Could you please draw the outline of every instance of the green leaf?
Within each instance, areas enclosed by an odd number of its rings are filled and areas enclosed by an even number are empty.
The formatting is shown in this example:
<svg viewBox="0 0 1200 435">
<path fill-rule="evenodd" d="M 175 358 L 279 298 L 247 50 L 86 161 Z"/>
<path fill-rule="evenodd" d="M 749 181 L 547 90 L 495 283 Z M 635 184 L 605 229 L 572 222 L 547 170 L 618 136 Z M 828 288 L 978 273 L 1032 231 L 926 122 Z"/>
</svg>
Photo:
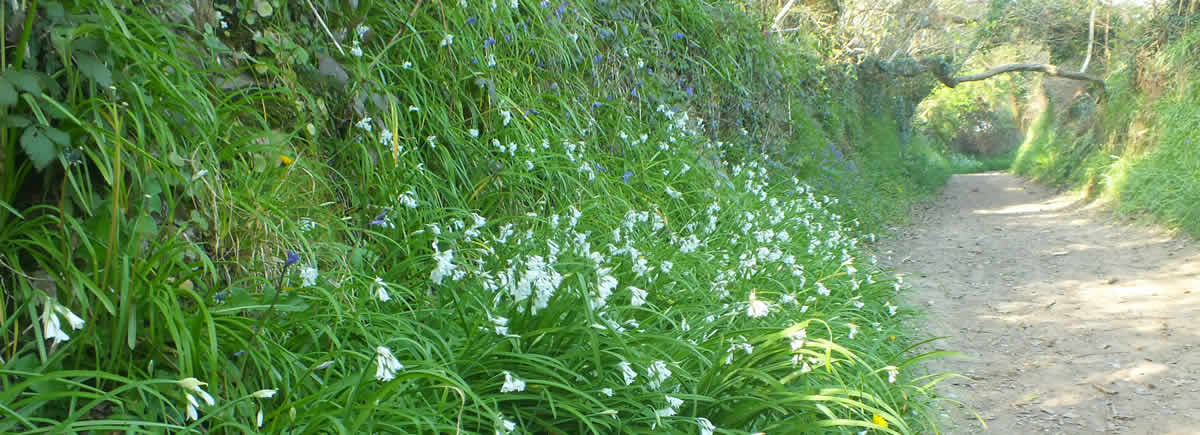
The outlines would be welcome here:
<svg viewBox="0 0 1200 435">
<path fill-rule="evenodd" d="M 18 96 L 12 83 L 7 80 L 8 79 L 0 76 L 0 106 L 10 106 L 16 104 L 18 100 Z"/>
<path fill-rule="evenodd" d="M 79 54 L 74 57 L 81 73 L 101 86 L 106 87 L 113 85 L 112 75 L 108 68 L 101 61 L 91 54 Z"/>
<path fill-rule="evenodd" d="M 23 116 L 17 115 L 9 115 L 0 122 L 0 128 L 24 128 L 30 125 L 33 122 L 28 118 Z"/>
<path fill-rule="evenodd" d="M 4 77 L 22 91 L 37 95 L 41 93 L 41 85 L 39 84 L 37 74 L 26 71 L 10 71 L 12 70 L 4 72 Z"/>
<path fill-rule="evenodd" d="M 56 144 L 66 146 L 70 144 L 70 135 L 67 133 L 52 127 L 46 127 L 45 132 L 46 136 Z"/>
<path fill-rule="evenodd" d="M 269 1 L 265 0 L 255 0 L 255 10 L 258 15 L 262 17 L 270 17 L 273 13 L 273 7 Z"/>
<path fill-rule="evenodd" d="M 26 129 L 21 137 L 21 145 L 25 152 L 33 162 L 36 169 L 41 170 L 46 168 L 54 159 L 57 153 L 57 147 L 41 128 L 31 127 Z"/>
</svg>

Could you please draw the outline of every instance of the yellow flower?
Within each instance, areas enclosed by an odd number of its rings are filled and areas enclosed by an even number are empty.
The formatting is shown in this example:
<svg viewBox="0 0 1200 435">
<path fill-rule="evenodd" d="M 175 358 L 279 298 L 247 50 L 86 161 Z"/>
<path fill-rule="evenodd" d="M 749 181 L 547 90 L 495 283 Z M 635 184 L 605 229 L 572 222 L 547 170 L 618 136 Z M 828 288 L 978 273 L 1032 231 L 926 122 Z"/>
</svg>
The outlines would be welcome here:
<svg viewBox="0 0 1200 435">
<path fill-rule="evenodd" d="M 882 416 L 878 414 L 874 414 L 872 421 L 874 424 L 884 427 L 882 428 L 886 428 L 888 427 L 888 423 L 887 422 Z"/>
<path fill-rule="evenodd" d="M 278 159 L 278 166 L 290 166 L 294 161 L 293 159 L 287 156 L 281 155 L 280 155 Z"/>
<path fill-rule="evenodd" d="M 893 335 L 891 335 L 890 337 L 889 335 L 889 340 L 893 341 L 897 338 Z"/>
</svg>

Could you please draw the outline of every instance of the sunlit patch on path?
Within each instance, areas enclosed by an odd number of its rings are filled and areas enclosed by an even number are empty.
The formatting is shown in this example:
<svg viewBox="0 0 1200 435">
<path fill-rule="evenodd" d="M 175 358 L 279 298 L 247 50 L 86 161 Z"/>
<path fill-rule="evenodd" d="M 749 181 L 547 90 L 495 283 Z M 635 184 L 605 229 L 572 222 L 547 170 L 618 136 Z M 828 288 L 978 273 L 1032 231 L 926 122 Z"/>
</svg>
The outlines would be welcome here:
<svg viewBox="0 0 1200 435">
<path fill-rule="evenodd" d="M 985 430 L 969 412 L 950 411 L 948 433 L 1193 434 L 1200 418 L 1200 249 L 1195 241 L 1118 221 L 1106 211 L 1070 194 L 1061 195 L 1007 173 L 956 175 L 947 186 L 942 197 L 914 218 L 914 223 L 885 244 L 883 258 L 899 270 L 919 292 L 909 301 L 930 313 L 924 333 L 950 337 L 936 346 L 968 354 L 972 359 L 937 361 L 932 367 L 965 375 L 944 383 L 943 393 L 974 408 L 988 425 Z"/>
</svg>

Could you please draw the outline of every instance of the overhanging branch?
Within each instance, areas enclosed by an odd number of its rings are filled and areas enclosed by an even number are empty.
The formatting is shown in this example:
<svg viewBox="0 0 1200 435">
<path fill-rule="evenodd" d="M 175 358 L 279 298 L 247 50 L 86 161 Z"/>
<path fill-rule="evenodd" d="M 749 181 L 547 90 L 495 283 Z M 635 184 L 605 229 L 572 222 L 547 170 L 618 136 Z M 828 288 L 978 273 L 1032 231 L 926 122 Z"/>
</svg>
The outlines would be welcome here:
<svg viewBox="0 0 1200 435">
<path fill-rule="evenodd" d="M 939 81 L 951 88 L 956 87 L 959 83 L 983 80 L 999 74 L 1015 72 L 1040 72 L 1052 76 L 1076 80 L 1093 82 L 1103 86 L 1104 84 L 1103 80 L 1094 77 L 1083 73 L 1062 70 L 1056 66 L 1048 64 L 1009 64 L 996 67 L 982 73 L 948 78 L 942 77 L 938 77 Z"/>
<path fill-rule="evenodd" d="M 920 58 L 903 58 L 890 62 L 882 61 L 876 58 L 868 58 L 859 63 L 859 71 L 866 77 L 874 77 L 874 80 L 887 79 L 895 77 L 911 77 L 928 73 L 933 75 L 938 81 L 948 87 L 953 88 L 962 83 L 967 82 L 984 80 L 1000 74 L 1016 72 L 1039 72 L 1051 76 L 1090 82 L 1104 86 L 1103 80 L 1084 73 L 1064 70 L 1054 65 L 1046 64 L 1032 64 L 1028 63 L 1003 65 L 992 68 L 984 72 L 970 75 L 954 76 L 953 67 L 942 57 L 933 56 Z"/>
</svg>

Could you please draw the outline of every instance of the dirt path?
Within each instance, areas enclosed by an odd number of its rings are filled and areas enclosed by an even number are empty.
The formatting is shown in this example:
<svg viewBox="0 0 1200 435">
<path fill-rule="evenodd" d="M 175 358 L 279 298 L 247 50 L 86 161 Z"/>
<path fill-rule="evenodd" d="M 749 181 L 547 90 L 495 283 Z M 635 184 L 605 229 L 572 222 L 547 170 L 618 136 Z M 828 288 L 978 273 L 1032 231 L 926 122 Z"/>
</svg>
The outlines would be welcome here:
<svg viewBox="0 0 1200 435">
<path fill-rule="evenodd" d="M 960 351 L 971 358 L 938 361 L 929 368 L 964 374 L 942 383 L 941 393 L 973 407 L 988 425 L 985 430 L 970 413 L 950 410 L 948 433 L 1032 434 L 1037 433 L 1090 434 L 1200 434 L 1200 243 L 1116 221 L 1105 210 L 1087 206 L 1074 195 L 1057 195 L 1048 189 L 1009 174 L 989 173 L 954 176 L 940 199 L 918 214 L 911 226 L 898 230 L 898 236 L 883 243 L 883 260 L 907 275 L 906 282 L 919 289 L 909 301 L 930 313 L 922 333 L 951 337 L 938 343 L 937 348 Z"/>
</svg>

